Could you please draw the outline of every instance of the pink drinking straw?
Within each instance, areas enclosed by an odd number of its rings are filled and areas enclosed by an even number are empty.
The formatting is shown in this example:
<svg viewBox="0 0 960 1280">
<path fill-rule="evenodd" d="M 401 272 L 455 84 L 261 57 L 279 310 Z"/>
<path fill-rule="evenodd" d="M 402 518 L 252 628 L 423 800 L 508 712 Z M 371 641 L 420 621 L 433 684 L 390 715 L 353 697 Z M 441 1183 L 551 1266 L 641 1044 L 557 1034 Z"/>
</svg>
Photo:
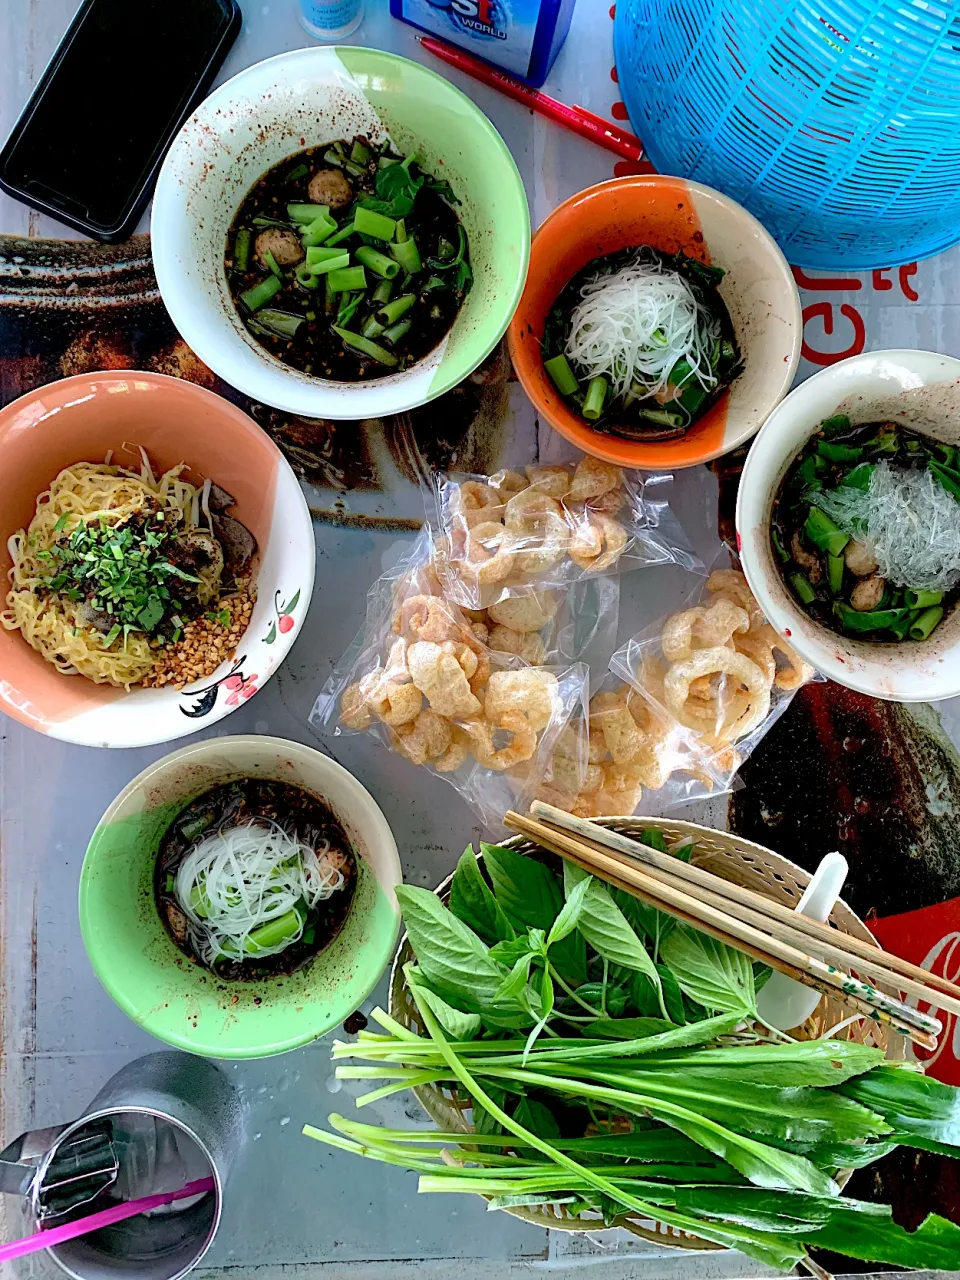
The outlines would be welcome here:
<svg viewBox="0 0 960 1280">
<path fill-rule="evenodd" d="M 200 1194 L 214 1189 L 215 1183 L 211 1176 L 188 1183 L 176 1191 L 155 1194 L 120 1204 L 61 1226 L 40 1231 L 30 1236 L 0 1246 L 0 1262 L 12 1260 L 52 1247 L 180 1199 Z"/>
</svg>

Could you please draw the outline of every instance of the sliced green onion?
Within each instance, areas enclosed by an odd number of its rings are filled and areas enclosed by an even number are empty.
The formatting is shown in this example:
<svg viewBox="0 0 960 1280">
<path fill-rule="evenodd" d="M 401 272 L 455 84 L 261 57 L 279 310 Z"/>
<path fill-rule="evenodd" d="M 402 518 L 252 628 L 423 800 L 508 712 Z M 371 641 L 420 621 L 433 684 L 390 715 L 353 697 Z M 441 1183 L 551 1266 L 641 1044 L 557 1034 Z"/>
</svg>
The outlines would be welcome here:
<svg viewBox="0 0 960 1280">
<path fill-rule="evenodd" d="M 359 165 L 365 165 L 369 163 L 372 157 L 370 150 L 358 139 L 353 142 L 350 154 L 351 161 Z"/>
<path fill-rule="evenodd" d="M 685 425 L 684 417 L 680 414 L 663 410 L 641 409 L 639 416 L 658 425 L 670 428 L 677 428 Z"/>
<path fill-rule="evenodd" d="M 779 530 L 774 527 L 771 530 L 771 541 L 778 557 L 782 563 L 788 563 L 791 558 L 789 553 L 783 545 Z"/>
<path fill-rule="evenodd" d="M 267 308 L 260 311 L 257 317 L 259 323 L 277 335 L 282 337 L 293 338 L 300 326 L 305 321 L 302 315 Z"/>
<path fill-rule="evenodd" d="M 910 638 L 917 641 L 926 639 L 944 616 L 944 610 L 940 605 L 925 609 L 916 619 L 909 628 Z"/>
<path fill-rule="evenodd" d="M 261 950 L 274 947 L 286 940 L 294 938 L 300 931 L 302 924 L 302 918 L 295 908 L 277 918 L 255 928 L 248 935 L 244 943 L 244 950 L 249 954 L 255 955 Z"/>
<path fill-rule="evenodd" d="M 296 223 L 308 225 L 320 217 L 330 218 L 329 206 L 309 203 L 289 203 L 286 208 L 290 220 Z"/>
<path fill-rule="evenodd" d="M 355 233 L 355 226 L 352 220 L 341 228 L 325 242 L 329 247 L 340 243 Z"/>
<path fill-rule="evenodd" d="M 375 338 L 381 335 L 385 331 L 385 327 L 377 321 L 375 316 L 370 316 L 365 323 L 362 330 L 363 336 L 370 338 Z"/>
<path fill-rule="evenodd" d="M 348 268 L 350 255 L 345 251 L 314 262 L 307 262 L 307 270 L 312 274 L 317 276 Z"/>
<path fill-rule="evenodd" d="M 413 275 L 422 270 L 422 263 L 420 254 L 415 240 L 411 238 L 396 242 L 390 246 L 391 253 L 398 263 L 408 274 Z"/>
<path fill-rule="evenodd" d="M 579 383 L 565 355 L 561 353 L 544 362 L 544 368 L 548 375 L 554 383 L 561 395 L 568 396 L 574 394 L 579 388 Z"/>
<path fill-rule="evenodd" d="M 844 569 L 844 563 L 843 556 L 830 554 L 827 558 L 827 570 L 828 582 L 831 592 L 835 595 L 839 594 L 842 588 Z"/>
<path fill-rule="evenodd" d="M 789 581 L 794 591 L 803 604 L 811 604 L 816 598 L 816 592 L 806 576 L 800 573 L 791 574 Z"/>
<path fill-rule="evenodd" d="M 250 311 L 254 311 L 263 306 L 282 289 L 282 281 L 272 274 L 254 286 L 247 290 L 240 293 L 239 299 Z"/>
<path fill-rule="evenodd" d="M 834 613 L 840 621 L 845 630 L 853 632 L 882 631 L 890 628 L 910 611 L 905 609 L 888 609 L 860 612 L 843 602 L 837 601 L 833 606 Z"/>
<path fill-rule="evenodd" d="M 384 241 L 392 241 L 396 232 L 396 221 L 380 213 L 359 205 L 354 212 L 354 228 L 358 233 L 365 234 Z"/>
<path fill-rule="evenodd" d="M 917 590 L 907 588 L 904 594 L 906 604 L 911 608 L 925 608 L 940 604 L 943 597 L 942 592 L 938 591 L 917 589 Z"/>
<path fill-rule="evenodd" d="M 412 321 L 408 319 L 403 319 L 384 330 L 383 336 L 394 345 L 403 338 L 412 326 Z"/>
<path fill-rule="evenodd" d="M 416 303 L 416 294 L 405 294 L 391 300 L 376 313 L 377 320 L 385 326 L 389 326 L 401 318 Z"/>
<path fill-rule="evenodd" d="M 233 259 L 233 265 L 236 270 L 244 273 L 248 268 L 250 259 L 252 243 L 252 233 L 250 228 L 244 227 L 237 231 L 234 242 Z"/>
<path fill-rule="evenodd" d="M 329 271 L 330 288 L 335 293 L 367 288 L 366 276 L 363 265 L 357 266 L 347 266 Z"/>
<path fill-rule="evenodd" d="M 253 218 L 252 223 L 254 226 L 262 228 L 270 228 L 275 227 L 277 228 L 290 229 L 290 222 L 261 215 Z"/>
<path fill-rule="evenodd" d="M 372 300 L 377 303 L 382 304 L 389 301 L 393 291 L 394 286 L 394 282 L 387 279 L 382 279 L 372 293 Z"/>
<path fill-rule="evenodd" d="M 354 256 L 357 261 L 369 268 L 377 275 L 386 279 L 394 279 L 399 273 L 401 264 L 381 253 L 371 246 L 363 245 L 354 250 Z"/>
<path fill-rule="evenodd" d="M 606 378 L 601 375 L 591 379 L 588 384 L 582 410 L 583 417 L 589 421 L 596 421 L 602 414 L 607 394 L 608 386 Z"/>
<path fill-rule="evenodd" d="M 344 344 L 388 367 L 395 367 L 398 362 L 398 357 L 387 349 L 360 335 L 335 325 L 331 328 L 340 337 Z"/>
<path fill-rule="evenodd" d="M 806 535 L 816 547 L 830 555 L 839 555 L 850 540 L 850 536 L 842 531 L 831 518 L 818 508 L 811 506 L 804 528 Z"/>
<path fill-rule="evenodd" d="M 342 294 L 340 305 L 337 315 L 337 324 L 345 328 L 349 323 L 365 298 L 365 294 L 363 290 L 352 293 Z"/>
<path fill-rule="evenodd" d="M 295 271 L 295 278 L 300 286 L 307 289 L 316 289 L 319 284 L 319 274 L 313 272 L 304 264 L 300 264 Z"/>
<path fill-rule="evenodd" d="M 329 239 L 337 229 L 337 225 L 329 216 L 321 215 L 311 222 L 301 234 L 300 239 L 304 247 L 317 246 Z"/>
<path fill-rule="evenodd" d="M 282 281 L 283 279 L 283 272 L 271 251 L 267 250 L 264 254 L 264 261 L 273 275 Z"/>
</svg>

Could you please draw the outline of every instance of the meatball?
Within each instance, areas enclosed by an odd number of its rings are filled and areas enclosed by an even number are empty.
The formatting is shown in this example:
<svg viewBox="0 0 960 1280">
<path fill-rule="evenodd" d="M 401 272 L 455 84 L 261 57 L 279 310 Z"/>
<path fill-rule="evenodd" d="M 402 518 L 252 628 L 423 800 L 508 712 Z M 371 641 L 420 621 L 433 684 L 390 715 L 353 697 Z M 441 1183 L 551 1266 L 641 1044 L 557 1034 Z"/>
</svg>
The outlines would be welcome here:
<svg viewBox="0 0 960 1280">
<path fill-rule="evenodd" d="M 806 550 L 803 545 L 798 531 L 794 531 L 791 540 L 791 551 L 794 561 L 805 570 L 811 584 L 816 585 L 820 580 L 822 573 L 820 562 L 817 556 Z"/>
<path fill-rule="evenodd" d="M 879 605 L 883 596 L 885 587 L 885 580 L 876 574 L 862 579 L 857 584 L 851 593 L 850 602 L 853 608 L 860 612 L 866 612 L 876 609 Z"/>
<path fill-rule="evenodd" d="M 354 200 L 354 193 L 350 182 L 340 170 L 333 168 L 319 170 L 311 179 L 308 188 L 309 200 L 313 203 L 327 206 L 332 210 L 344 208 Z"/>
<path fill-rule="evenodd" d="M 844 558 L 848 569 L 858 577 L 865 577 L 875 573 L 878 567 L 878 563 L 868 544 L 855 540 L 851 540 L 844 549 Z"/>
<path fill-rule="evenodd" d="M 279 267 L 293 266 L 304 259 L 304 252 L 299 240 L 294 232 L 278 228 L 268 228 L 258 234 L 255 241 L 255 254 L 262 266 L 268 267 L 265 254 L 269 251 Z"/>
</svg>

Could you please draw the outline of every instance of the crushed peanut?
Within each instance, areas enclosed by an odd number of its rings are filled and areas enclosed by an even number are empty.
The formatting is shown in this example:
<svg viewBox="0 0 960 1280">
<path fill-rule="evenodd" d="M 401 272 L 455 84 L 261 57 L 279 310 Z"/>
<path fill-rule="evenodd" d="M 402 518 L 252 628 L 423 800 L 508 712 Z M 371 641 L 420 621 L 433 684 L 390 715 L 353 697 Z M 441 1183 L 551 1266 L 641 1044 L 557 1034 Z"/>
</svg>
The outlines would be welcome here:
<svg viewBox="0 0 960 1280">
<path fill-rule="evenodd" d="M 233 595 L 223 598 L 203 614 L 186 624 L 181 638 L 176 644 L 167 646 L 159 653 L 157 664 L 143 681 L 145 687 L 161 687 L 171 683 L 177 689 L 212 675 L 223 662 L 231 660 L 251 620 L 255 597 L 243 588 Z M 223 613 L 230 615 L 226 623 L 218 616 Z"/>
</svg>

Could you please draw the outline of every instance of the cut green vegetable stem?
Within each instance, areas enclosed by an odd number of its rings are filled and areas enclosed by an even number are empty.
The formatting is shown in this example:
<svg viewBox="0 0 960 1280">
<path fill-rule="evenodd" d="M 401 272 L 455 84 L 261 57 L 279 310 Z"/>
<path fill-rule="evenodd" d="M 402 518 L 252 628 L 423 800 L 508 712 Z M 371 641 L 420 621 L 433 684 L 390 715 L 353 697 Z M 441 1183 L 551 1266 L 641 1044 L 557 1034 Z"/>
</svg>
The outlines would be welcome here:
<svg viewBox="0 0 960 1280">
<path fill-rule="evenodd" d="M 910 638 L 917 641 L 927 639 L 931 633 L 943 618 L 945 612 L 941 606 L 935 606 L 925 610 L 912 624 L 909 629 Z"/>
<path fill-rule="evenodd" d="M 412 327 L 412 321 L 408 319 L 404 319 L 384 329 L 383 336 L 394 345 L 401 340 Z"/>
<path fill-rule="evenodd" d="M 388 242 L 393 240 L 396 232 L 396 220 L 360 205 L 356 209 L 354 215 L 354 227 L 357 232 Z"/>
<path fill-rule="evenodd" d="M 905 603 L 911 608 L 924 608 L 940 604 L 944 595 L 941 591 L 921 590 L 914 590 L 908 588 L 904 594 Z"/>
<path fill-rule="evenodd" d="M 394 367 L 398 362 L 398 357 L 392 352 L 365 337 L 335 325 L 331 327 L 341 340 L 348 346 L 386 366 Z"/>
<path fill-rule="evenodd" d="M 357 290 L 363 290 L 368 286 L 363 265 L 355 266 L 344 267 L 330 271 L 329 276 L 331 290 L 336 293 Z"/>
<path fill-rule="evenodd" d="M 582 410 L 583 417 L 588 421 L 595 421 L 601 416 L 607 395 L 608 385 L 606 378 L 601 375 L 591 379 L 587 387 Z"/>
<path fill-rule="evenodd" d="M 422 270 L 422 260 L 416 243 L 413 237 L 390 245 L 390 250 L 399 265 L 410 275 L 416 274 Z"/>
<path fill-rule="evenodd" d="M 561 353 L 544 362 L 544 368 L 548 375 L 554 383 L 561 395 L 573 395 L 579 388 L 579 383 L 565 355 Z"/>
<path fill-rule="evenodd" d="M 397 276 L 400 270 L 399 262 L 381 253 L 371 246 L 363 245 L 354 250 L 354 256 L 358 262 L 369 268 L 378 276 L 390 280 Z"/>
<path fill-rule="evenodd" d="M 244 273 L 248 268 L 250 259 L 252 243 L 252 232 L 248 227 L 238 229 L 234 242 L 233 265 L 236 270 Z"/>
<path fill-rule="evenodd" d="M 279 292 L 282 287 L 282 281 L 272 274 L 257 284 L 239 295 L 240 301 L 251 311 L 255 311 L 264 305 Z"/>
<path fill-rule="evenodd" d="M 414 305 L 416 301 L 416 294 L 405 294 L 391 300 L 376 313 L 377 320 L 385 326 L 391 325 L 403 317 Z"/>
<path fill-rule="evenodd" d="M 388 279 L 382 279 L 375 288 L 371 296 L 374 302 L 382 304 L 389 301 L 393 291 L 394 286 L 394 282 Z"/>
<path fill-rule="evenodd" d="M 308 226 L 321 217 L 328 218 L 330 213 L 329 206 L 309 203 L 288 203 L 287 208 L 288 216 L 292 222 Z"/>
</svg>

